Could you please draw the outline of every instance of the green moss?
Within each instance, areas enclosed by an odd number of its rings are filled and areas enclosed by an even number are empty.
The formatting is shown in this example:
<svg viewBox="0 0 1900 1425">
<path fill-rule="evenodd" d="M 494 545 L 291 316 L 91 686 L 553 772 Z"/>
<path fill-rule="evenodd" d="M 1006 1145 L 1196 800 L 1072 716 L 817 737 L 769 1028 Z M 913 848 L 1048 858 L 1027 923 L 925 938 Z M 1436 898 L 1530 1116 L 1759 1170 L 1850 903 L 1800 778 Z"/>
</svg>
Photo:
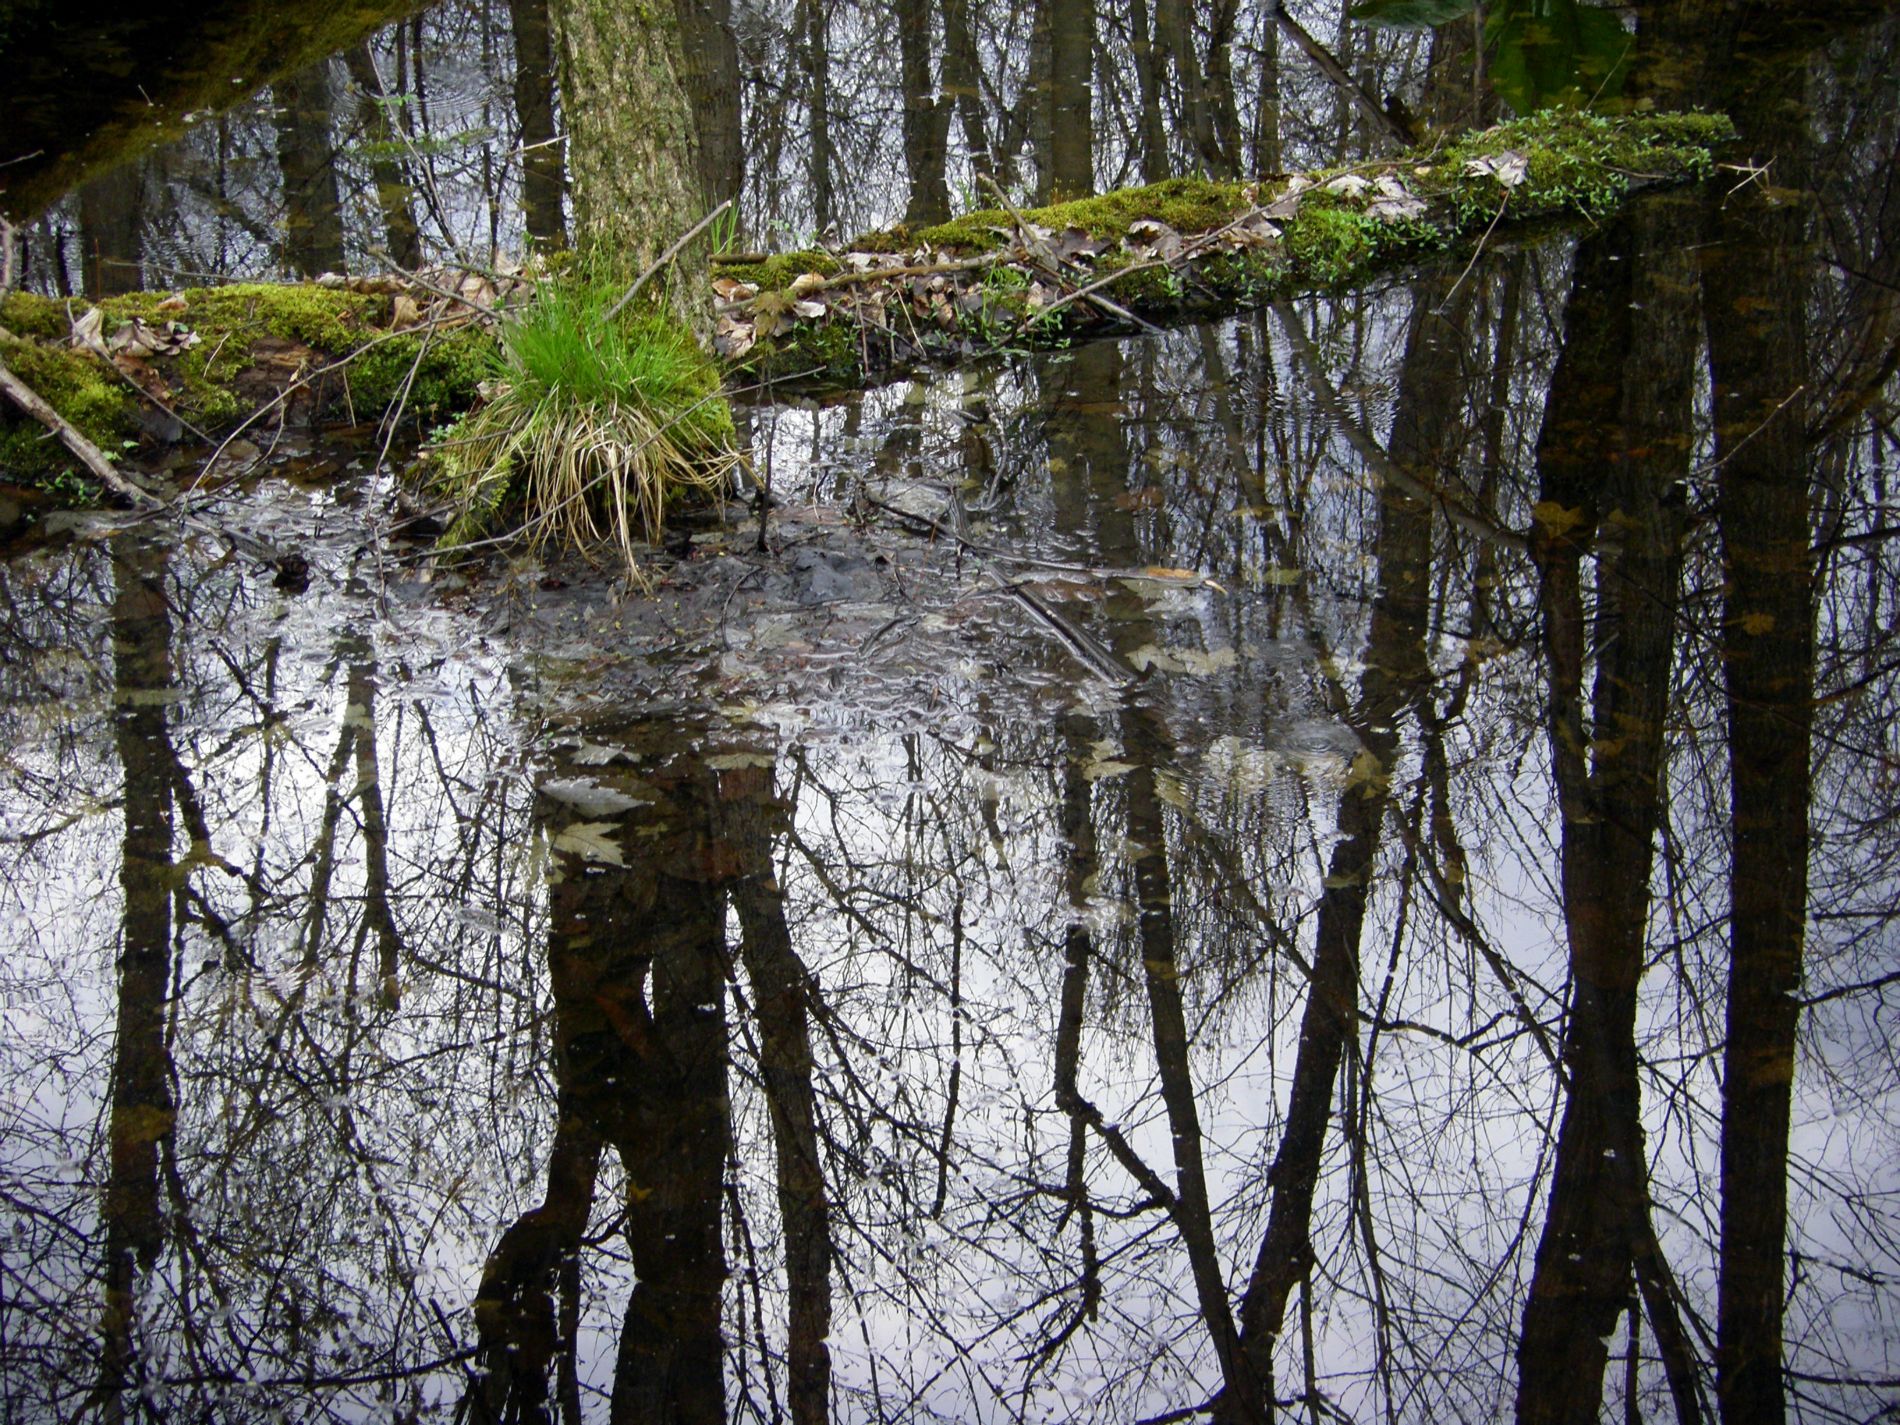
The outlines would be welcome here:
<svg viewBox="0 0 1900 1425">
<path fill-rule="evenodd" d="M 1550 109 L 1466 137 L 1447 148 L 1420 189 L 1441 194 L 1461 225 L 1492 220 L 1502 201 L 1509 217 L 1572 215 L 1597 218 L 1615 208 L 1639 181 L 1701 179 L 1713 171 L 1715 149 L 1734 138 L 1734 127 L 1724 115 L 1700 113 L 1616 116 Z M 1529 171 L 1525 182 L 1505 192 L 1494 178 L 1465 172 L 1470 160 L 1508 153 L 1523 154 Z"/>
<path fill-rule="evenodd" d="M 495 349 L 494 337 L 484 328 L 467 326 L 437 333 L 424 349 L 421 335 L 402 335 L 367 350 L 347 368 L 351 401 L 358 413 L 381 412 L 403 397 L 404 383 L 409 383 L 403 409 L 410 416 L 439 416 L 465 407 L 475 396 L 480 383 L 491 374 Z"/>
<path fill-rule="evenodd" d="M 762 291 L 781 290 L 787 287 L 798 277 L 810 271 L 828 277 L 844 271 L 837 259 L 828 253 L 807 250 L 773 255 L 758 263 L 721 263 L 714 270 L 714 276 L 757 285 Z"/>
<path fill-rule="evenodd" d="M 63 347 L 38 345 L 0 334 L 0 359 L 97 446 L 112 452 L 137 432 L 138 411 L 130 390 L 92 356 Z M 36 422 L 15 414 L 9 406 L 0 419 L 0 476 L 27 483 L 50 476 L 72 463 L 69 453 Z"/>
<path fill-rule="evenodd" d="M 1024 216 L 1032 223 L 1060 232 L 1074 226 L 1098 238 L 1117 238 L 1136 222 L 1146 219 L 1156 220 L 1186 234 L 1221 226 L 1246 208 L 1242 184 L 1175 177 L 1149 186 L 1125 189 L 1025 211 Z M 916 232 L 912 241 L 949 250 L 976 253 L 996 247 L 1000 236 L 1013 231 L 1013 218 L 999 209 L 986 209 Z"/>
<path fill-rule="evenodd" d="M 208 343 L 227 336 L 254 340 L 265 336 L 302 343 L 330 355 L 340 355 L 354 349 L 373 328 L 388 320 L 389 298 L 306 284 L 243 283 L 176 293 L 144 292 L 112 298 L 102 303 L 109 320 L 139 316 L 148 321 L 178 320 L 200 333 Z M 175 299 L 185 303 L 182 311 L 159 312 L 160 303 Z"/>
<path fill-rule="evenodd" d="M 0 302 L 0 325 L 19 337 L 37 340 L 57 340 L 65 337 L 70 328 L 65 302 L 18 291 L 7 294 Z"/>
</svg>

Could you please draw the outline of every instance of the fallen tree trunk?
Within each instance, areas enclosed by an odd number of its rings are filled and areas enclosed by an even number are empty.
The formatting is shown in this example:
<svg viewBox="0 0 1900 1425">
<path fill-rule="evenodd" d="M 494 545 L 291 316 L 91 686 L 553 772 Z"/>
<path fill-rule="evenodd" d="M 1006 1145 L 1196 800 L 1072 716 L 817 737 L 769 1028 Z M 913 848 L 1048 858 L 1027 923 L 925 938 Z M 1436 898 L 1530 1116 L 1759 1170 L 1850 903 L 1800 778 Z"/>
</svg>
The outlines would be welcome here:
<svg viewBox="0 0 1900 1425">
<path fill-rule="evenodd" d="M 720 302 L 717 337 L 720 353 L 752 376 L 854 385 L 918 364 L 951 362 L 1002 347 L 1049 347 L 1242 309 L 1306 292 L 1352 288 L 1378 272 L 1423 262 L 1474 259 L 1486 244 L 1554 219 L 1598 220 L 1641 189 L 1706 177 L 1732 129 L 1722 116 L 1692 113 L 1619 117 L 1551 111 L 1466 136 L 1455 143 L 1341 169 L 1247 183 L 1176 179 L 1022 213 L 1006 206 L 917 231 L 901 227 L 866 235 L 840 252 L 804 252 L 719 262 L 714 285 Z"/>
</svg>

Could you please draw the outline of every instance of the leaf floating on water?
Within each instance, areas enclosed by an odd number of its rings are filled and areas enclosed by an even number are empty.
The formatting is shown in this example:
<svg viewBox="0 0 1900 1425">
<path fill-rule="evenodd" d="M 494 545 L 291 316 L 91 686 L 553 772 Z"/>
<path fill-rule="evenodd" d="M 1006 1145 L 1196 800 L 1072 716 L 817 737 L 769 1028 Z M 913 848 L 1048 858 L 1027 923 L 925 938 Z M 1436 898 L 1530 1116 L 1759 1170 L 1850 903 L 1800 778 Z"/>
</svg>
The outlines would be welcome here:
<svg viewBox="0 0 1900 1425">
<path fill-rule="evenodd" d="M 1144 577 L 1162 581 L 1199 582 L 1204 578 L 1199 571 L 1193 569 L 1158 566 L 1148 566 L 1142 571 Z"/>
<path fill-rule="evenodd" d="M 1190 799 L 1187 789 L 1179 777 L 1171 772 L 1157 771 L 1154 778 L 1156 795 L 1165 804 L 1184 810 L 1190 806 Z"/>
<path fill-rule="evenodd" d="M 1304 573 L 1298 568 L 1279 566 L 1270 566 L 1259 572 L 1258 583 L 1273 586 L 1290 586 L 1299 583 Z"/>
<path fill-rule="evenodd" d="M 1585 523 L 1585 517 L 1581 507 L 1574 508 L 1566 507 L 1555 501 L 1538 502 L 1532 509 L 1532 518 L 1551 537 L 1560 538 Z"/>
<path fill-rule="evenodd" d="M 1776 621 L 1773 615 L 1765 612 L 1752 612 L 1741 617 L 1738 621 L 1742 632 L 1752 636 L 1763 636 L 1773 631 Z"/>
<path fill-rule="evenodd" d="M 616 828 L 609 822 L 582 822 L 572 824 L 565 828 L 553 839 L 552 849 L 593 863 L 624 867 L 626 863 L 620 846 L 614 838 Z"/>
<path fill-rule="evenodd" d="M 1349 789 L 1362 787 L 1367 795 L 1379 794 L 1389 789 L 1391 774 L 1385 763 L 1369 749 L 1363 749 L 1354 756 L 1345 776 L 1345 786 Z"/>
<path fill-rule="evenodd" d="M 1136 770 L 1136 764 L 1121 761 L 1098 758 L 1090 761 L 1083 767 L 1083 775 L 1086 781 L 1092 782 L 1119 777 Z"/>
<path fill-rule="evenodd" d="M 717 771 L 737 770 L 751 768 L 774 768 L 777 760 L 773 754 L 754 751 L 739 751 L 711 756 L 705 759 L 705 764 L 709 769 Z"/>
<path fill-rule="evenodd" d="M 652 800 L 637 797 L 582 779 L 550 779 L 541 783 L 540 790 L 544 795 L 573 807 L 587 816 L 606 816 L 630 810 Z"/>
</svg>

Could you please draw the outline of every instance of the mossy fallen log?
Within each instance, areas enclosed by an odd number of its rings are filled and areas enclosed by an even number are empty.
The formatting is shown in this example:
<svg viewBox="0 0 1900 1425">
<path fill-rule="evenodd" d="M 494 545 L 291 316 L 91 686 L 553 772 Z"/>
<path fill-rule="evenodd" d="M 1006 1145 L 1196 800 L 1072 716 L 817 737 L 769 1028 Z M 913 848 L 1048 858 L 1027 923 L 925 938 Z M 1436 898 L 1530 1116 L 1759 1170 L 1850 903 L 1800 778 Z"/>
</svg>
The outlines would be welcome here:
<svg viewBox="0 0 1900 1425">
<path fill-rule="evenodd" d="M 1309 175 L 1281 175 L 1249 183 L 1176 179 L 1025 212 L 995 208 L 915 231 L 897 228 L 869 234 L 844 248 L 723 261 L 715 267 L 721 353 L 753 376 L 854 384 L 907 365 L 954 360 L 1001 346 L 1042 347 L 1252 306 L 1306 292 L 1354 287 L 1380 272 L 1436 259 L 1463 261 L 1482 244 L 1541 221 L 1601 218 L 1640 189 L 1707 177 L 1733 129 L 1724 116 L 1698 113 L 1609 116 L 1550 110 L 1432 148 Z"/>
<path fill-rule="evenodd" d="M 1058 347 L 1083 338 L 1228 312 L 1308 291 L 1349 288 L 1382 271 L 1432 260 L 1465 261 L 1475 249 L 1537 221 L 1602 218 L 1638 189 L 1706 177 L 1733 130 L 1723 116 L 1703 114 L 1605 116 L 1553 111 L 1394 158 L 1316 173 L 1233 184 L 1182 178 L 1026 212 L 998 207 L 921 230 L 884 229 L 841 249 L 717 261 L 711 280 L 718 298 L 718 347 L 730 370 L 747 378 L 803 378 L 822 385 L 855 385 L 916 364 L 952 362 L 1005 347 Z M 407 415 L 443 419 L 467 408 L 497 366 L 493 327 L 435 285 L 392 278 L 340 283 L 251 284 L 107 298 L 90 318 L 85 304 L 12 293 L 0 301 L 0 359 L 91 442 L 110 454 L 153 457 L 187 431 L 213 441 L 250 418 L 376 420 L 398 403 Z M 0 403 L 0 481 L 57 486 L 65 499 L 71 458 L 41 423 Z M 73 345 L 77 322 L 86 322 L 91 345 Z"/>
<path fill-rule="evenodd" d="M 460 304 L 413 290 L 392 280 L 349 285 L 248 283 L 170 293 L 144 292 L 109 298 L 95 306 L 15 292 L 0 300 L 0 359 L 92 443 L 111 454 L 154 455 L 186 435 L 215 439 L 268 406 L 273 429 L 278 419 L 374 421 L 400 400 L 406 413 L 424 417 L 451 415 L 471 403 L 491 357 L 493 334 Z M 60 481 L 73 460 L 40 422 L 0 401 L 0 480 L 25 485 Z"/>
</svg>

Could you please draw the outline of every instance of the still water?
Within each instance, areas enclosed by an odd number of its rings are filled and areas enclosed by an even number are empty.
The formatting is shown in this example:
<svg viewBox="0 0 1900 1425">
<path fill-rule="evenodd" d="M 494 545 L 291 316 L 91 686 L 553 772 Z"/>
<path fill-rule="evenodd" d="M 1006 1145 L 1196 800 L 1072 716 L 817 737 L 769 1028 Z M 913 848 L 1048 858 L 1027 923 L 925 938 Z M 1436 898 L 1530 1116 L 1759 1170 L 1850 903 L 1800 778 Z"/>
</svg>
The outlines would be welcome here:
<svg viewBox="0 0 1900 1425">
<path fill-rule="evenodd" d="M 1808 53 L 1737 122 L 1781 178 L 1656 197 L 1598 229 L 1166 335 L 991 362 L 831 401 L 749 392 L 740 413 L 777 506 L 694 522 L 642 595 L 601 572 L 511 558 L 450 565 L 390 532 L 394 473 L 369 434 L 297 437 L 224 518 L 310 561 L 304 586 L 193 530 L 92 515 L 0 565 L 0 829 L 6 954 L 0 957 L 0 1420 L 1127 1421 L 1685 1418 L 1716 1408 L 1717 1350 L 1757 1278 L 1781 1311 L 1788 1419 L 1886 1420 L 1900 1402 L 1900 1070 L 1892 1051 L 1900 746 L 1895 737 L 1892 96 L 1866 97 L 1896 34 L 1889 21 Z M 1776 1043 L 1793 1042 L 1790 1118 L 1777 1119 Z M 1748 1211 L 1785 1191 L 1786 1244 Z"/>
</svg>

